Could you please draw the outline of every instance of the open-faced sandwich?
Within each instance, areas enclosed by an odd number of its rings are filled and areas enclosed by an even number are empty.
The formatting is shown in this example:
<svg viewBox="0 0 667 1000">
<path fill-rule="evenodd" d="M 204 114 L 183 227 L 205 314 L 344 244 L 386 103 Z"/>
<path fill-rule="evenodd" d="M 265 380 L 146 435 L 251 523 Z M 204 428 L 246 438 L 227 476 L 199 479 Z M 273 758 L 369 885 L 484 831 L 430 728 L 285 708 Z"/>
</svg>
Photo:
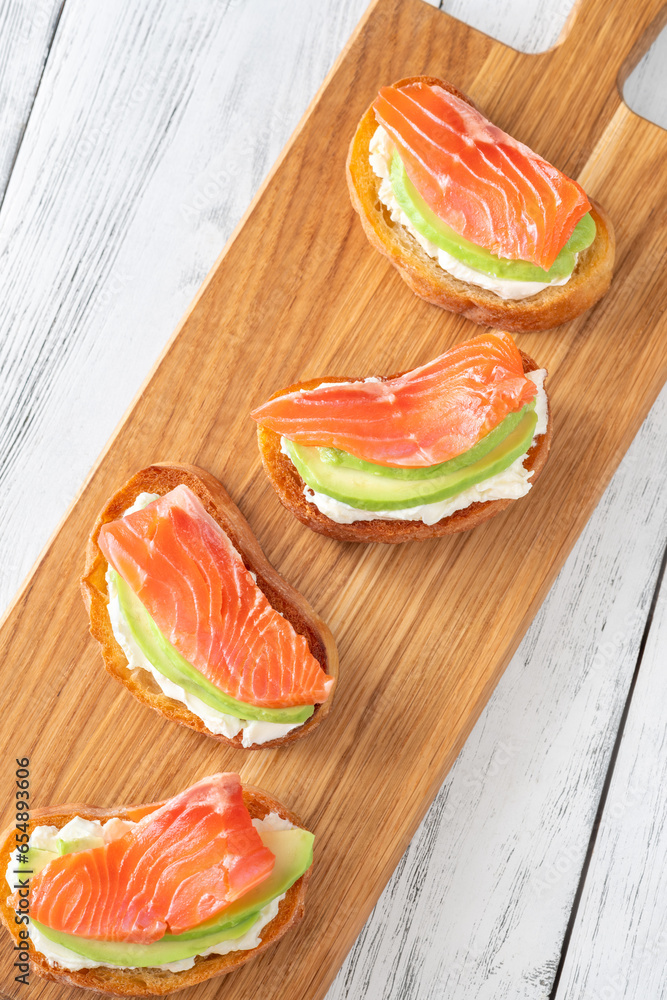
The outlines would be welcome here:
<svg viewBox="0 0 667 1000">
<path fill-rule="evenodd" d="M 528 492 L 547 459 L 551 432 L 548 403 L 544 387 L 546 372 L 519 350 L 508 333 L 490 332 L 458 345 L 436 359 L 409 372 L 386 378 L 346 379 L 338 378 L 318 379 L 291 385 L 254 410 L 263 465 L 281 502 L 311 529 L 341 540 L 372 542 L 401 542 L 471 529 Z"/>
<path fill-rule="evenodd" d="M 101 645 L 106 668 L 140 700 L 169 718 L 239 748 L 276 747 L 307 734 L 326 716 L 331 705 L 338 666 L 336 647 L 328 628 L 300 594 L 282 579 L 265 558 L 251 529 L 220 483 L 201 468 L 176 464 L 156 464 L 140 471 L 108 501 L 98 518 L 89 541 L 82 590 L 90 614 L 91 632 Z"/>
<path fill-rule="evenodd" d="M 0 866 L 6 878 L 4 892 L 0 893 L 0 914 L 18 949 L 29 952 L 34 970 L 45 979 L 120 996 L 165 995 L 238 968 L 274 942 L 302 918 L 315 838 L 291 812 L 264 791 L 241 784 L 238 774 L 220 773 L 203 779 L 167 801 L 105 810 L 80 804 L 36 810 L 31 814 L 29 840 L 17 848 L 15 826 L 5 831 L 0 849 Z"/>
<path fill-rule="evenodd" d="M 348 184 L 353 202 L 370 243 L 389 258 L 414 292 L 426 300 L 486 325 L 517 331 L 547 329 L 574 318 L 595 303 L 610 286 L 614 257 L 614 238 L 611 223 L 600 206 L 590 200 L 579 184 L 484 118 L 464 94 L 436 77 L 411 77 L 382 88 L 359 124 L 348 155 Z"/>
</svg>

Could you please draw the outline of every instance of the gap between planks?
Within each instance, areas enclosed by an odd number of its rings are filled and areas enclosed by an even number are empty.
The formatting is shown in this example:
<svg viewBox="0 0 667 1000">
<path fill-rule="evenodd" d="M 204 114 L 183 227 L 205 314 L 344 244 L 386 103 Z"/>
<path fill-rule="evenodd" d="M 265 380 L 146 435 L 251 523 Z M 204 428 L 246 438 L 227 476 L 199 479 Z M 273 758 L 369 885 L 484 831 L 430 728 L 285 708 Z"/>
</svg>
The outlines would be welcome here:
<svg viewBox="0 0 667 1000">
<path fill-rule="evenodd" d="M 549 1000 L 558 1000 L 560 984 L 564 966 L 568 956 L 569 948 L 597 842 L 599 831 L 603 820 L 621 746 L 647 644 L 655 616 L 656 607 L 664 580 L 667 566 L 667 543 L 664 550 L 638 652 L 634 671 L 621 717 L 601 793 L 597 811 L 573 903 L 563 942 L 560 959 Z"/>
<path fill-rule="evenodd" d="M 3 187 L 0 191 L 0 214 L 2 209 L 6 195 L 22 144 L 23 140 L 44 75 L 56 34 L 64 6 L 66 0 L 54 0 L 55 17 L 51 14 L 48 19 L 49 21 L 44 54 L 42 58 L 42 66 L 30 97 L 30 103 L 24 113 L 23 121 L 19 128 L 18 137 L 5 174 L 4 178 L 0 177 L 0 183 Z M 5 72 L 8 76 L 12 69 L 10 63 L 11 59 L 16 57 L 16 47 L 19 43 L 15 41 L 12 45 L 12 51 L 5 67 Z M 31 12 L 36 19 L 40 14 L 45 16 L 45 6 L 42 2 L 39 10 Z M 25 60 L 21 66 L 21 81 L 27 76 Z M 8 107 L 10 102 L 6 101 Z"/>
</svg>

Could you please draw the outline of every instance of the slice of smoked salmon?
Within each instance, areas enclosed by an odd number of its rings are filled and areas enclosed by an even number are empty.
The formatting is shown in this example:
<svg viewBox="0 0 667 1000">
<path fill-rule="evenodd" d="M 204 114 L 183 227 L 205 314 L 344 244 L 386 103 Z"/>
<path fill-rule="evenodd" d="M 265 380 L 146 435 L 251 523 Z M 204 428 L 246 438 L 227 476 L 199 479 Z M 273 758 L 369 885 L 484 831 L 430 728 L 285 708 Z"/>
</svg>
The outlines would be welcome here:
<svg viewBox="0 0 667 1000">
<path fill-rule="evenodd" d="M 376 117 L 395 142 L 409 178 L 433 211 L 459 235 L 503 258 L 528 261 L 548 270 L 571 235 L 577 223 L 591 208 L 588 198 L 580 186 L 538 155 L 491 123 L 469 104 L 437 85 L 416 82 L 400 87 L 383 87 L 374 104 Z"/>
<path fill-rule="evenodd" d="M 396 378 L 338 383 L 278 395 L 253 411 L 251 416 L 263 426 L 302 445 L 335 447 L 367 461 L 391 467 L 422 467 L 442 463 L 466 451 L 511 413 L 519 410 L 536 396 L 536 384 L 525 377 L 521 356 L 512 338 L 506 333 L 490 332 L 456 346 L 429 363 Z"/>
<path fill-rule="evenodd" d="M 221 772 L 200 781 L 143 818 L 129 833 L 104 846 L 55 858 L 31 880 L 31 917 L 52 929 L 88 938 L 147 944 L 161 939 L 168 930 L 178 935 L 212 917 L 266 879 L 274 869 L 275 857 L 263 844 L 243 800 L 239 775 Z"/>
<path fill-rule="evenodd" d="M 194 668 L 232 698 L 263 708 L 279 708 L 325 702 L 333 683 L 311 652 L 306 638 L 295 631 L 291 623 L 273 608 L 227 536 L 187 485 L 180 485 L 142 509 L 101 527 L 98 545 L 109 562 L 124 579 L 148 611 L 162 634 Z"/>
</svg>

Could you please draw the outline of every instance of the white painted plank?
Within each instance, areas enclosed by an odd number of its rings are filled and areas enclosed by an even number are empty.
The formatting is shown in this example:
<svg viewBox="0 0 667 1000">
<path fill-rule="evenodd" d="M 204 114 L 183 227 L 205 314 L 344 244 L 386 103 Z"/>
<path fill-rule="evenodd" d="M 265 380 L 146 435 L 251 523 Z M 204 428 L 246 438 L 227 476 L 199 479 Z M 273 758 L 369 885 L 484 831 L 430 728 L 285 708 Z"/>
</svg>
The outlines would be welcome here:
<svg viewBox="0 0 667 1000">
<path fill-rule="evenodd" d="M 176 5 L 160 0 L 137 4 L 132 0 L 68 0 L 0 217 L 0 299 L 3 303 L 3 334 L 0 346 L 0 524 L 0 608 L 5 606 L 67 508 L 88 471 L 160 353 L 175 326 L 366 6 L 366 0 L 332 0 L 314 5 L 304 0 L 246 0 L 243 4 L 192 0 Z"/>
<path fill-rule="evenodd" d="M 665 390 L 629 451 L 477 725 L 329 993 L 328 1000 L 441 1000 L 547 1000 L 558 964 L 561 947 L 626 694 L 628 690 L 664 544 L 667 505 L 667 394 Z M 562 998 L 585 995 L 566 991 Z"/>
<path fill-rule="evenodd" d="M 646 54 L 640 61 L 626 81 L 623 88 L 623 96 L 630 109 L 667 129 L 667 28 L 663 30 Z"/>
<path fill-rule="evenodd" d="M 0 348 L 0 377 L 10 390 L 0 402 L 0 604 L 5 604 L 64 510 L 364 8 L 365 0 L 313 3 L 280 0 L 185 3 L 69 0 L 0 221 L 1 293 L 10 311 Z M 598 671 L 585 664 L 587 630 L 605 642 L 604 614 L 620 619 L 646 607 L 645 575 L 623 566 L 614 545 L 627 527 L 615 514 L 614 530 L 577 547 L 571 584 L 560 584 L 543 609 L 537 634 L 532 631 L 465 752 L 429 820 L 402 864 L 403 880 L 390 899 L 391 922 L 369 924 L 347 990 L 347 996 L 365 996 L 361 966 L 372 961 L 369 996 L 433 996 L 480 997 L 491 974 L 502 995 L 546 996 L 548 981 L 577 877 L 605 761 L 639 623 L 632 621 L 622 644 L 620 674 L 597 689 Z M 659 500 L 648 485 L 633 510 L 644 524 L 637 547 L 654 572 L 650 504 Z M 655 460 L 649 437 L 665 427 L 664 401 L 645 426 L 639 468 Z M 560 718 L 578 720 L 583 730 L 599 710 L 593 761 L 583 760 L 591 745 L 571 728 L 559 729 Z M 551 803 L 554 829 L 544 836 L 541 811 L 528 808 L 533 800 Z M 605 571 L 587 588 L 582 580 L 594 550 Z M 545 900 L 529 896 L 541 874 L 556 883 Z M 430 910 L 442 907 L 449 924 L 433 924 Z M 447 878 L 460 908 L 450 909 L 444 891 Z M 564 645 L 563 663 L 553 652 L 554 636 Z M 550 782 L 559 782 L 560 798 L 549 799 Z M 445 954 L 442 935 L 451 935 L 455 947 Z M 442 847 L 441 832 L 455 831 Z M 510 743 L 521 725 L 521 744 Z"/>
<path fill-rule="evenodd" d="M 442 0 L 441 9 L 506 44 L 525 52 L 534 53 L 544 51 L 556 44 L 574 4 L 574 0 L 501 0 L 494 0 L 493 4 L 487 0 Z"/>
<path fill-rule="evenodd" d="M 0 204 L 30 112 L 43 70 L 63 0 L 0 0 L 0 138 Z"/>
<path fill-rule="evenodd" d="M 584 997 L 588 1000 L 660 1000 L 667 997 L 667 762 L 667 728 L 665 721 L 667 688 L 667 578 L 663 579 L 642 661 L 591 862 L 556 998 Z M 663 540 L 667 535 L 667 518 L 662 526 Z"/>
<path fill-rule="evenodd" d="M 328 1000 L 376 1000 L 380 998 L 470 1000 L 546 1000 L 550 995 L 567 925 L 635 659 L 665 537 L 667 462 L 655 458 L 667 435 L 667 394 L 665 390 L 623 463 L 458 760 L 329 993 Z M 613 842 L 597 863 L 586 921 L 577 922 L 571 946 L 576 952 L 557 999 L 649 1000 L 667 995 L 664 880 L 650 877 L 664 867 L 665 846 L 650 825 L 662 825 L 667 806 L 667 782 L 658 780 L 663 793 L 646 796 L 651 766 L 632 783 L 628 779 L 609 801 L 613 816 L 635 805 L 634 796 L 643 796 L 645 837 L 628 836 L 618 860 Z M 625 97 L 637 112 L 657 121 L 666 104 L 667 74 L 663 35 L 626 84 Z M 627 899 L 633 899 L 632 881 L 654 883 L 630 914 Z M 625 866 L 613 902 L 606 897 L 615 862 Z M 655 641 L 663 667 L 667 659 L 664 637 Z M 604 899 L 605 922 L 595 920 Z M 617 979 L 605 974 L 613 965 Z M 631 969 L 625 980 L 618 970 Z"/>
</svg>

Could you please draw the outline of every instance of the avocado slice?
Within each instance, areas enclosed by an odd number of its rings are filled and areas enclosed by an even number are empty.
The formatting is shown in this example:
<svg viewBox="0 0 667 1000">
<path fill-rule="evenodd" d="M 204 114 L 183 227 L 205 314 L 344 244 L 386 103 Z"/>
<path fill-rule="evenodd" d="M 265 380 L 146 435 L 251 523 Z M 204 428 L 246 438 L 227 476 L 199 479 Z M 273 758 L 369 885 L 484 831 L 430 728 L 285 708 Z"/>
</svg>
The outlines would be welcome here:
<svg viewBox="0 0 667 1000">
<path fill-rule="evenodd" d="M 476 443 L 473 447 L 445 462 L 431 466 L 409 468 L 384 466 L 361 459 L 337 448 L 319 447 L 320 458 L 323 462 L 341 467 L 361 470 L 369 474 L 388 477 L 393 479 L 414 480 L 432 478 L 450 474 L 477 461 L 498 445 L 517 427 L 528 411 L 535 410 L 534 400 L 520 410 L 509 414 L 494 428 Z"/>
<path fill-rule="evenodd" d="M 271 874 L 268 878 L 225 909 L 223 913 L 179 935 L 179 940 L 201 937 L 245 919 L 252 913 L 256 913 L 276 897 L 286 892 L 291 886 L 312 864 L 314 835 L 308 831 L 297 827 L 289 829 L 269 831 L 262 831 L 260 835 L 263 843 L 275 856 L 276 860 Z"/>
<path fill-rule="evenodd" d="M 117 589 L 120 608 L 135 641 L 149 662 L 161 673 L 209 706 L 221 712 L 243 720 L 259 720 L 283 724 L 298 724 L 306 721 L 314 713 L 314 706 L 310 705 L 274 709 L 258 707 L 238 700 L 226 694 L 183 658 L 174 647 L 162 634 L 148 612 L 134 592 L 117 572 L 109 568 Z"/>
<path fill-rule="evenodd" d="M 219 942 L 238 939 L 250 929 L 256 921 L 260 910 L 274 899 L 288 890 L 312 864 L 313 834 L 298 827 L 290 829 L 260 832 L 262 841 L 277 858 L 270 877 L 215 917 L 180 935 L 167 934 L 159 941 L 146 945 L 125 942 L 93 940 L 53 930 L 33 919 L 36 928 L 49 940 L 93 961 L 124 967 L 152 967 L 185 959 L 200 954 Z"/>
<path fill-rule="evenodd" d="M 76 817 L 60 830 L 56 840 L 58 851 L 60 855 L 96 848 L 105 845 L 104 837 L 99 834 L 94 824 L 79 817 Z"/>
<path fill-rule="evenodd" d="M 124 942 L 101 941 L 77 937 L 49 928 L 32 918 L 32 922 L 37 930 L 48 940 L 94 962 L 123 967 L 153 967 L 193 957 L 219 942 L 239 938 L 251 928 L 258 916 L 255 912 L 243 922 L 209 935 L 180 942 L 174 937 L 167 936 L 149 945 L 143 945 Z"/>
<path fill-rule="evenodd" d="M 400 480 L 368 473 L 363 470 L 333 465 L 321 460 L 318 447 L 307 447 L 282 439 L 290 457 L 305 483 L 312 489 L 361 510 L 393 510 L 433 503 L 455 496 L 472 486 L 501 472 L 529 450 L 537 422 L 537 416 L 534 409 L 527 412 L 512 432 L 497 446 L 477 461 L 452 473 L 427 479 L 413 480 Z"/>
<path fill-rule="evenodd" d="M 63 855 L 104 846 L 104 840 L 102 837 L 88 836 L 84 836 L 72 839 L 64 839 L 58 838 L 59 855 Z"/>
<path fill-rule="evenodd" d="M 16 869 L 19 871 L 25 870 L 30 873 L 31 878 L 40 871 L 51 861 L 60 855 L 50 851 L 34 848 L 29 848 L 27 855 L 25 864 L 21 863 L 21 867 Z"/>
<path fill-rule="evenodd" d="M 575 265 L 575 254 L 587 248 L 595 239 L 596 225 L 589 212 L 579 220 L 567 242 L 548 271 L 526 261 L 501 258 L 486 249 L 468 241 L 453 230 L 435 213 L 421 196 L 410 180 L 399 154 L 396 150 L 393 155 L 390 170 L 391 184 L 398 203 L 418 232 L 437 246 L 469 267 L 499 279 L 524 281 L 549 282 L 567 277 L 572 273 Z"/>
</svg>

